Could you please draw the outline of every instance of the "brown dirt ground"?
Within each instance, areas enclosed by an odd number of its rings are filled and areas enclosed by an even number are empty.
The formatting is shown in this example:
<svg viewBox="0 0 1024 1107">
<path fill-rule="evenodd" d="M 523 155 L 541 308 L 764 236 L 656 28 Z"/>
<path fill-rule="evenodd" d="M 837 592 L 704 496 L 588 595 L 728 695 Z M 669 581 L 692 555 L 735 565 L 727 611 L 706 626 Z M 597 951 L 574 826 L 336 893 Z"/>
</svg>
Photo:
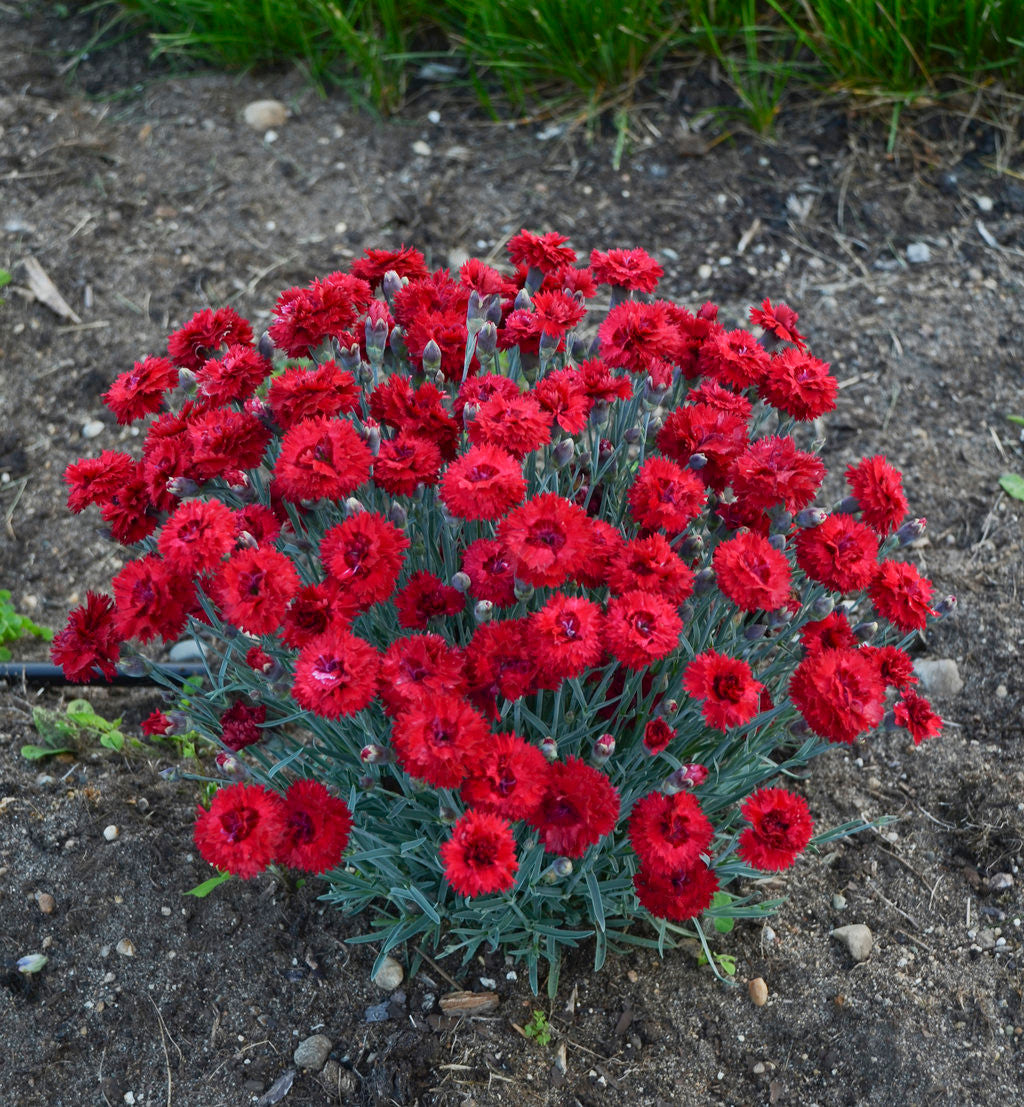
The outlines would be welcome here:
<svg viewBox="0 0 1024 1107">
<path fill-rule="evenodd" d="M 410 242 L 444 265 L 464 251 L 494 256 L 520 226 L 568 232 L 579 250 L 642 244 L 666 264 L 665 293 L 693 305 L 712 295 L 732 320 L 767 294 L 798 306 L 817 354 L 833 362 L 844 389 L 827 426 L 826 460 L 835 471 L 863 453 L 885 451 L 904 471 L 913 509 L 929 518 L 929 537 L 913 554 L 942 591 L 960 595 L 960 612 L 918 643 L 920 656 L 955 658 L 966 683 L 961 694 L 936 701 L 949 721 L 943 737 L 919 749 L 893 735 L 834 752 L 816 765 L 805 790 L 818 823 L 891 813 L 897 822 L 801 862 L 783 883 L 789 900 L 769 926 L 741 926 L 719 946 L 737 957 L 739 981 L 763 975 L 771 997 L 760 1009 L 682 955 L 622 957 L 594 976 L 585 951 L 565 968 L 556 1002 L 534 998 L 500 961 L 443 969 L 469 989 L 494 976 L 501 1004 L 487 1018 L 443 1019 L 432 1000 L 453 985 L 433 966 L 406 983 L 382 1022 L 367 1022 L 366 1010 L 386 997 L 367 980 L 373 950 L 344 943 L 366 925 L 325 911 L 312 886 L 289 890 L 269 879 L 229 883 L 203 901 L 181 896 L 210 872 L 189 850 L 194 790 L 162 779 L 160 750 L 123 757 L 95 751 L 41 765 L 20 759 L 32 703 L 58 704 L 60 691 L 0 689 L 0 1093 L 19 1106 L 252 1104 L 291 1067 L 296 1042 L 318 1031 L 335 1043 L 322 1079 L 300 1071 L 283 1103 L 380 1105 L 1005 1104 L 1024 1101 L 1021 890 L 1024 844 L 1021 505 L 998 491 L 999 473 L 1024 467 L 1017 431 L 1004 417 L 1024 410 L 1021 368 L 1024 202 L 1019 124 L 990 130 L 950 113 L 917 118 L 888 157 L 879 125 L 826 105 L 785 116 L 772 145 L 736 133 L 697 158 L 679 123 L 722 94 L 693 73 L 634 112 L 631 147 L 619 171 L 612 169 L 613 136 L 570 129 L 542 139 L 546 122 L 496 127 L 443 89 L 420 92 L 400 118 L 383 123 L 339 98 L 319 99 L 293 74 L 256 79 L 150 70 L 139 41 L 84 61 L 72 82 L 61 74 L 62 49 L 84 41 L 88 21 L 54 21 L 37 5 L 0 5 L 0 263 L 25 287 L 24 256 L 36 257 L 82 320 L 64 320 L 14 287 L 0 313 L 0 582 L 36 620 L 57 626 L 87 587 L 102 588 L 120 563 L 91 520 L 66 513 L 60 474 L 78 456 L 129 442 L 98 399 L 110 380 L 199 307 L 226 302 L 262 321 L 278 290 L 341 266 L 365 247 Z M 270 144 L 240 121 L 244 104 L 271 95 L 288 102 L 293 115 Z M 160 701 L 153 693 L 98 690 L 93 704 L 133 726 Z M 877 942 L 869 961 L 854 967 L 828 933 L 847 922 L 867 922 Z M 549 1014 L 556 1040 L 545 1049 L 516 1032 L 536 1006 Z M 45 948 L 50 963 L 30 982 L 11 970 L 14 958 Z M 927 243 L 930 261 L 908 264 L 907 244 Z M 1008 891 L 988 890 L 994 873 L 1016 875 Z M 52 894 L 56 910 L 40 912 L 35 893 Z M 105 424 L 94 441 L 80 434 L 91 419 Z M 566 1045 L 566 1073 L 555 1065 L 558 1042 Z M 120 939 L 134 943 L 134 958 L 115 952 Z"/>
</svg>

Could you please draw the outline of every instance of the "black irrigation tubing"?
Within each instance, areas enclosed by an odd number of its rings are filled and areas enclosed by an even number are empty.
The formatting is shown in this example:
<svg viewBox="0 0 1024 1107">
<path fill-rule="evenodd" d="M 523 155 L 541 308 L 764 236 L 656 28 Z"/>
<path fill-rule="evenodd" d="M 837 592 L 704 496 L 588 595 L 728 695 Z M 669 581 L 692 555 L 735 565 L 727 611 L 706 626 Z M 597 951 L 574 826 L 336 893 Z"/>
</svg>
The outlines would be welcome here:
<svg viewBox="0 0 1024 1107">
<path fill-rule="evenodd" d="M 71 682 L 60 667 L 49 663 L 31 662 L 0 662 L 0 681 L 46 686 L 158 686 L 159 682 L 149 673 L 134 674 L 118 668 L 113 679 L 109 680 L 98 670 L 84 681 Z M 159 664 L 157 668 L 162 673 L 185 679 L 206 675 L 207 669 L 201 661 Z"/>
</svg>

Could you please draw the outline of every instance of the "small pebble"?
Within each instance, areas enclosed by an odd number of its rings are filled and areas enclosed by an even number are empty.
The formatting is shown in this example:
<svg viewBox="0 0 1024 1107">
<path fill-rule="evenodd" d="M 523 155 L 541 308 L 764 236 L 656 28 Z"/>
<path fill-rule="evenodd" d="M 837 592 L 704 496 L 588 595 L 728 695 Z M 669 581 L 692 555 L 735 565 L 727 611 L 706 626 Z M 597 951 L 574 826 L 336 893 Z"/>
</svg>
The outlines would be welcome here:
<svg viewBox="0 0 1024 1107">
<path fill-rule="evenodd" d="M 979 931 L 975 940 L 978 947 L 983 950 L 990 950 L 994 948 L 996 944 L 996 934 L 992 928 L 986 928 Z"/>
<path fill-rule="evenodd" d="M 379 969 L 373 977 L 373 983 L 383 990 L 391 991 L 397 988 L 402 982 L 404 978 L 404 969 L 398 961 L 389 956 L 384 958 Z"/>
<path fill-rule="evenodd" d="M 1007 697 L 1009 693 L 1006 684 L 999 684 L 995 691 L 995 695 L 999 698 L 1003 699 Z"/>
<path fill-rule="evenodd" d="M 113 842 L 120 836 L 120 829 L 115 825 L 112 824 L 105 827 L 103 831 L 103 837 L 108 842 Z"/>
<path fill-rule="evenodd" d="M 831 930 L 831 936 L 845 946 L 855 962 L 862 962 L 868 959 L 873 947 L 873 937 L 869 928 L 863 924 L 852 924 Z"/>
<path fill-rule="evenodd" d="M 953 696 L 959 693 L 964 685 L 955 659 L 922 659 L 914 662 L 914 670 L 926 691 L 937 696 Z"/>
<path fill-rule="evenodd" d="M 255 130 L 265 132 L 282 125 L 287 121 L 288 113 L 286 106 L 282 102 L 275 100 L 261 100 L 252 102 L 246 106 L 243 112 L 243 117 L 246 123 Z"/>
<path fill-rule="evenodd" d="M 975 196 L 975 201 L 979 210 L 984 213 L 989 213 L 993 210 L 994 202 L 992 198 L 984 195 Z"/>
<path fill-rule="evenodd" d="M 441 122 L 441 114 L 436 110 L 430 110 L 427 115 L 427 119 L 431 124 L 436 125 Z"/>
<path fill-rule="evenodd" d="M 926 243 L 920 242 L 916 242 L 908 245 L 906 249 L 906 254 L 908 261 L 912 264 L 919 264 L 928 262 L 931 257 L 930 247 Z"/>
<path fill-rule="evenodd" d="M 56 905 L 54 897 L 50 894 L 45 892 L 36 892 L 35 898 L 39 911 L 48 915 L 54 912 Z"/>
<path fill-rule="evenodd" d="M 1001 892 L 1010 889 L 1014 883 L 1014 877 L 1009 873 L 1003 872 L 994 874 L 988 881 L 988 889 L 992 892 Z"/>
<path fill-rule="evenodd" d="M 429 144 L 422 140 L 418 140 L 412 144 L 412 149 L 415 154 L 422 157 L 430 157 L 432 150 Z"/>
<path fill-rule="evenodd" d="M 748 991 L 750 998 L 754 1005 L 760 1007 L 766 1005 L 768 998 L 768 988 L 763 978 L 759 977 L 749 980 L 748 987 Z"/>
<path fill-rule="evenodd" d="M 118 954 L 125 957 L 134 957 L 136 952 L 136 948 L 130 939 L 125 938 L 120 940 L 115 947 Z"/>
<path fill-rule="evenodd" d="M 832 905 L 835 910 L 844 910 L 847 906 L 847 899 L 841 894 L 837 893 L 832 896 Z"/>
<path fill-rule="evenodd" d="M 82 437 L 88 439 L 93 439 L 102 433 L 105 428 L 104 422 L 97 420 L 91 420 L 83 425 L 81 431 Z"/>
<path fill-rule="evenodd" d="M 296 1066 L 313 1071 L 319 1071 L 324 1065 L 333 1046 L 331 1039 L 322 1034 L 315 1034 L 303 1040 L 296 1048 L 293 1055 L 293 1059 Z"/>
</svg>

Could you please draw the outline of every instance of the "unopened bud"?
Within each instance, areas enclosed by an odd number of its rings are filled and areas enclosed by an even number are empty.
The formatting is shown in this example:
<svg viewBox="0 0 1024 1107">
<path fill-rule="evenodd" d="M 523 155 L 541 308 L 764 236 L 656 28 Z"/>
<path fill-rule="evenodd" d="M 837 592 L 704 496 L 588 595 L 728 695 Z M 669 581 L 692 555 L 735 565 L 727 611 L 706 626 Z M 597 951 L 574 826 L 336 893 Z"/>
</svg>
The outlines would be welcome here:
<svg viewBox="0 0 1024 1107">
<path fill-rule="evenodd" d="M 603 426 L 608 420 L 609 405 L 607 401 L 598 399 L 594 403 L 589 415 L 589 419 L 592 426 L 599 427 Z"/>
<path fill-rule="evenodd" d="M 194 496 L 199 490 L 199 484 L 192 479 L 182 476 L 176 476 L 171 478 L 167 481 L 165 486 L 169 494 L 177 498 L 182 498 Z"/>
<path fill-rule="evenodd" d="M 578 333 L 574 333 L 567 339 L 567 352 L 571 360 L 578 362 L 586 360 L 590 355 L 590 341 Z"/>
<path fill-rule="evenodd" d="M 696 572 L 694 580 L 694 593 L 699 595 L 707 593 L 715 587 L 715 575 L 712 567 L 706 567 Z"/>
<path fill-rule="evenodd" d="M 859 640 L 863 642 L 870 642 L 874 637 L 878 630 L 878 623 L 874 621 L 863 621 L 852 627 L 854 636 Z"/>
<path fill-rule="evenodd" d="M 168 729 L 164 733 L 171 735 L 180 735 L 186 733 L 190 729 L 188 717 L 181 711 L 174 710 L 166 713 L 166 717 L 169 723 Z"/>
<path fill-rule="evenodd" d="M 488 600 L 480 600 L 474 606 L 473 610 L 474 618 L 477 623 L 485 623 L 490 621 L 493 616 L 494 604 Z"/>
<path fill-rule="evenodd" d="M 834 508 L 834 512 L 838 514 L 856 514 L 860 509 L 860 504 L 858 500 L 855 496 L 850 495 L 843 498 Z"/>
<path fill-rule="evenodd" d="M 381 286 L 384 295 L 390 306 L 397 292 L 408 282 L 403 278 L 394 270 L 388 270 L 384 275 Z"/>
<path fill-rule="evenodd" d="M 487 296 L 484 302 L 484 316 L 487 322 L 495 326 L 501 322 L 502 314 L 502 306 L 500 294 L 495 293 Z"/>
<path fill-rule="evenodd" d="M 799 527 L 804 528 L 811 528 L 819 526 L 823 523 L 828 516 L 824 510 L 817 508 L 807 508 L 800 511 L 795 515 L 794 520 Z"/>
<path fill-rule="evenodd" d="M 387 761 L 389 757 L 388 751 L 383 747 L 378 744 L 372 743 L 363 747 L 360 752 L 360 759 L 363 764 L 370 765 L 374 765 L 383 763 Z"/>
<path fill-rule="evenodd" d="M 557 468 L 561 468 L 568 464 L 573 458 L 575 454 L 575 444 L 572 439 L 566 438 L 559 442 L 552 450 L 552 459 L 554 464 Z"/>
<path fill-rule="evenodd" d="M 812 617 L 816 620 L 820 620 L 825 618 L 834 611 L 835 607 L 834 600 L 829 595 L 821 596 L 814 600 L 809 609 Z"/>
<path fill-rule="evenodd" d="M 935 616 L 939 618 L 944 618 L 952 615 L 956 612 L 958 604 L 956 595 L 950 595 L 938 603 L 934 610 Z"/>
<path fill-rule="evenodd" d="M 391 505 L 388 514 L 388 518 L 391 523 L 400 529 L 404 528 L 408 521 L 408 513 L 401 504 L 395 503 Z"/>
<path fill-rule="evenodd" d="M 743 635 L 746 640 L 751 641 L 755 641 L 763 638 L 768 628 L 762 623 L 754 623 L 744 628 Z"/>
<path fill-rule="evenodd" d="M 133 678 L 139 678 L 145 675 L 145 666 L 141 658 L 137 657 L 126 657 L 120 661 L 118 668 L 123 675 Z"/>
<path fill-rule="evenodd" d="M 540 749 L 547 761 L 554 762 L 558 756 L 558 748 L 556 739 L 552 736 L 548 735 L 541 740 L 539 744 Z"/>
<path fill-rule="evenodd" d="M 811 732 L 810 726 L 803 717 L 799 717 L 790 724 L 788 729 L 793 738 L 802 739 L 808 736 Z"/>
<path fill-rule="evenodd" d="M 680 543 L 678 547 L 678 554 L 685 560 L 691 560 L 699 556 L 703 553 L 705 545 L 703 538 L 700 534 L 691 534 L 686 536 Z"/>
<path fill-rule="evenodd" d="M 693 471 L 699 471 L 707 466 L 708 460 L 704 453 L 696 452 L 690 456 L 687 464 L 687 468 Z"/>
<path fill-rule="evenodd" d="M 439 806 L 438 817 L 441 824 L 447 826 L 453 826 L 456 822 L 458 818 L 458 813 L 452 807 L 443 804 Z"/>
<path fill-rule="evenodd" d="M 475 419 L 479 411 L 479 406 L 471 403 L 466 403 L 463 408 L 462 418 L 465 427 L 469 426 L 471 422 Z"/>
<path fill-rule="evenodd" d="M 492 356 L 495 350 L 497 341 L 497 328 L 493 322 L 488 321 L 483 324 L 477 336 L 476 345 L 476 352 L 479 357 L 488 358 Z"/>
<path fill-rule="evenodd" d="M 592 753 L 592 757 L 595 764 L 602 765 L 606 763 L 614 753 L 616 744 L 614 735 L 610 733 L 605 733 L 595 740 Z"/>
<path fill-rule="evenodd" d="M 440 370 L 442 361 L 442 352 L 436 340 L 430 339 L 425 346 L 422 355 L 422 363 L 423 369 L 426 374 L 433 374 Z"/>
<path fill-rule="evenodd" d="M 768 613 L 766 620 L 768 628 L 772 630 L 778 630 L 787 625 L 792 621 L 793 615 L 788 609 L 783 608 Z"/>
<path fill-rule="evenodd" d="M 527 602 L 533 597 L 535 590 L 533 584 L 514 577 L 514 594 L 517 600 L 521 602 Z"/>
<path fill-rule="evenodd" d="M 768 543 L 775 549 L 781 552 L 785 550 L 786 544 L 786 536 L 783 534 L 772 534 L 768 536 Z"/>
<path fill-rule="evenodd" d="M 514 301 L 513 310 L 523 310 L 527 311 L 531 310 L 533 306 L 529 291 L 524 287 L 518 291 Z"/>
<path fill-rule="evenodd" d="M 451 579 L 451 586 L 460 592 L 464 594 L 468 593 L 472 585 L 472 580 L 468 574 L 462 571 L 455 573 Z"/>
<path fill-rule="evenodd" d="M 606 438 L 600 438 L 598 448 L 598 458 L 599 464 L 606 464 L 614 457 L 616 447 L 614 443 L 610 440 Z"/>
<path fill-rule="evenodd" d="M 241 762 L 231 754 L 224 751 L 219 751 L 215 758 L 215 762 L 219 771 L 223 774 L 230 777 L 238 777 L 247 774 Z"/>
<path fill-rule="evenodd" d="M 404 361 L 408 359 L 408 352 L 405 340 L 405 335 L 403 330 L 399 325 L 392 328 L 389 337 L 389 345 L 392 351 L 398 359 Z"/>
<path fill-rule="evenodd" d="M 547 869 L 542 876 L 542 881 L 547 884 L 553 884 L 568 877 L 573 871 L 573 863 L 569 858 L 563 857 L 558 857 Z"/>
<path fill-rule="evenodd" d="M 340 366 L 345 370 L 354 374 L 361 364 L 361 352 L 358 344 L 353 344 L 346 348 L 340 348 L 338 354 L 338 361 Z"/>
<path fill-rule="evenodd" d="M 272 360 L 276 347 L 268 331 L 264 331 L 259 340 L 257 346 L 257 351 L 262 358 L 268 361 Z"/>
<path fill-rule="evenodd" d="M 652 377 L 649 376 L 646 378 L 643 395 L 643 403 L 651 408 L 656 408 L 661 404 L 667 393 L 667 389 L 663 387 L 656 385 Z"/>
<path fill-rule="evenodd" d="M 185 391 L 188 391 L 195 387 L 197 378 L 194 372 L 187 368 L 179 368 L 177 387 Z"/>
<path fill-rule="evenodd" d="M 557 351 L 562 339 L 559 335 L 552 335 L 544 331 L 540 335 L 538 348 L 541 365 L 545 365 Z"/>
<path fill-rule="evenodd" d="M 642 440 L 644 435 L 640 428 L 635 426 L 630 426 L 623 432 L 622 439 L 629 445 L 638 445 Z"/>
<path fill-rule="evenodd" d="M 359 788 L 364 791 L 373 791 L 377 786 L 377 779 L 368 775 L 363 775 L 358 778 L 357 784 Z"/>
<path fill-rule="evenodd" d="M 365 430 L 363 437 L 370 450 L 374 457 L 378 456 L 381 443 L 381 433 L 378 426 L 371 426 Z"/>
<path fill-rule="evenodd" d="M 901 546 L 906 546 L 924 536 L 926 529 L 926 520 L 924 517 L 908 520 L 899 527 L 895 534 L 895 536 Z"/>
<path fill-rule="evenodd" d="M 371 362 L 379 362 L 382 358 L 387 345 L 388 333 L 388 326 L 386 320 L 379 320 L 374 322 L 367 318 L 365 325 L 365 332 L 367 352 Z"/>
<path fill-rule="evenodd" d="M 775 509 L 771 514 L 771 524 L 772 530 L 778 534 L 786 534 L 790 529 L 794 520 L 793 515 L 780 507 Z"/>
<path fill-rule="evenodd" d="M 483 319 L 484 313 L 484 304 L 479 292 L 474 289 L 470 293 L 467 308 L 467 328 L 471 329 L 471 323 L 478 323 Z"/>
<path fill-rule="evenodd" d="M 346 517 L 351 517 L 365 510 L 364 506 L 359 500 L 354 497 L 349 497 L 344 502 L 344 508 L 346 513 Z"/>
</svg>

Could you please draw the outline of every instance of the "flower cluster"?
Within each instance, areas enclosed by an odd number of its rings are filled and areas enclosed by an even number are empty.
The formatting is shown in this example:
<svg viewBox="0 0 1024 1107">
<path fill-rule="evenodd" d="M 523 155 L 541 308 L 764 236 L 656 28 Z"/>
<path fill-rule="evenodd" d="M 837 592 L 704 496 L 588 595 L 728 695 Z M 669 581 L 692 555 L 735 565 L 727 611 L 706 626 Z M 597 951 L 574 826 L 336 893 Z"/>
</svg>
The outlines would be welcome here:
<svg viewBox="0 0 1024 1107">
<path fill-rule="evenodd" d="M 114 538 L 138 552 L 115 576 L 109 596 L 90 593 L 53 642 L 53 655 L 73 681 L 112 675 L 124 645 L 194 635 L 203 643 L 211 686 L 181 703 L 190 725 L 231 754 L 225 763 L 261 782 L 224 786 L 196 822 L 196 843 L 210 863 L 247 878 L 273 862 L 329 874 L 333 898 L 349 909 L 384 900 L 406 936 L 457 921 L 467 956 L 485 937 L 552 960 L 583 933 L 628 942 L 628 921 L 640 912 L 661 927 L 731 910 L 739 880 L 789 867 L 813 838 L 806 800 L 772 781 L 836 743 L 856 743 L 880 725 L 905 729 L 918 744 L 942 725 L 918 691 L 906 644 L 938 611 L 931 583 L 897 553 L 922 532 L 923 520 L 909 520 L 900 474 L 880 455 L 848 467 L 846 498 L 820 505 L 826 472 L 807 427 L 834 408 L 838 387 L 828 365 L 810 354 L 793 309 L 767 299 L 733 330 L 710 302 L 693 312 L 655 295 L 662 268 L 642 249 L 594 251 L 582 265 L 563 235 L 522 231 L 509 241 L 509 273 L 471 259 L 456 273 L 430 270 L 418 250 L 368 251 L 348 269 L 282 292 L 264 336 L 228 307 L 200 312 L 169 338 L 166 356 L 147 357 L 113 381 L 104 399 L 121 424 L 147 419 L 140 456 L 109 450 L 67 468 L 68 506 L 77 513 L 94 504 Z M 145 723 L 152 734 L 171 725 L 162 712 Z"/>
</svg>

